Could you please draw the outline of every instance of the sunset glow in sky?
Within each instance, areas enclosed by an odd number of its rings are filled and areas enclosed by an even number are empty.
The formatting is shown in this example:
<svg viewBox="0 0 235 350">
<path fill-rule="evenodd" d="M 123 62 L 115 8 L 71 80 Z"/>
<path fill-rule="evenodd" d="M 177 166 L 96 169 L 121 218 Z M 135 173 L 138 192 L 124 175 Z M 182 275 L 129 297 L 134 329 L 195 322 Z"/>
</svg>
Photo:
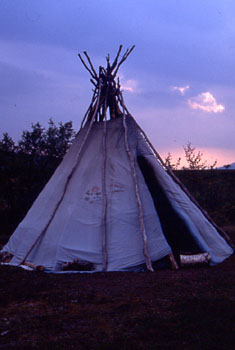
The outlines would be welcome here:
<svg viewBox="0 0 235 350">
<path fill-rule="evenodd" d="M 80 63 L 77 54 L 86 50 L 89 54 L 95 67 L 106 64 L 105 57 L 109 52 L 112 60 L 121 44 L 126 48 L 135 44 L 136 48 L 121 68 L 119 74 L 126 104 L 130 112 L 145 131 L 163 159 L 170 151 L 174 157 L 183 156 L 183 147 L 189 142 L 203 153 L 209 164 L 217 160 L 219 166 L 235 161 L 235 1 L 229 0 L 190 1 L 186 0 L 64 0 L 0 0 L 0 132 L 8 132 L 15 140 L 19 139 L 24 129 L 29 129 L 32 123 L 39 122 L 46 127 L 50 117 L 56 122 L 73 120 L 74 129 L 78 129 L 91 97 L 92 91 L 89 74 Z"/>
</svg>

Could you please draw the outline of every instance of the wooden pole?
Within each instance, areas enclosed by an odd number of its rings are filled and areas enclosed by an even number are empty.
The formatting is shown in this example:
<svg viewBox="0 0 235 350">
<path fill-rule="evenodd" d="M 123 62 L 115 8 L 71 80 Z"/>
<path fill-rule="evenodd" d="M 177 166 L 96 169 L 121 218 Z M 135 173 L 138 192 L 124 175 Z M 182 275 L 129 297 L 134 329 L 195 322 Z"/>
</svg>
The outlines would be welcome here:
<svg viewBox="0 0 235 350">
<path fill-rule="evenodd" d="M 143 244 L 144 246 L 143 251 L 146 263 L 147 268 L 148 270 L 153 272 L 154 271 L 152 265 L 148 251 L 147 244 L 147 238 L 144 225 L 143 214 L 140 196 L 139 191 L 138 183 L 137 179 L 135 166 L 133 158 L 129 148 L 127 134 L 127 128 L 125 116 L 125 111 L 123 107 L 123 124 L 125 135 L 125 143 L 126 149 L 130 163 L 131 167 L 132 176 L 134 184 L 136 199 L 137 203 L 138 213 L 140 228 L 143 240 Z M 122 96 L 120 93 L 120 100 L 122 100 Z"/>
<path fill-rule="evenodd" d="M 169 262 L 170 260 L 171 268 L 174 270 L 178 270 L 179 268 L 177 263 L 175 259 L 173 254 L 171 252 L 169 255 L 168 253 Z"/>
<path fill-rule="evenodd" d="M 112 72 L 115 68 L 118 62 L 118 59 L 119 57 L 123 46 L 121 45 L 120 44 L 118 52 L 115 59 L 114 60 L 112 65 L 110 69 L 110 73 L 112 73 Z"/>
<path fill-rule="evenodd" d="M 23 265 L 27 266 L 39 272 L 43 272 L 45 269 L 46 268 L 42 265 L 36 265 L 30 262 L 25 261 Z"/>
<path fill-rule="evenodd" d="M 93 79 L 97 80 L 97 76 L 95 72 L 95 75 L 89 68 L 83 59 L 80 53 L 79 52 L 78 56 L 83 64 L 84 66 L 88 71 L 92 77 Z"/>
<path fill-rule="evenodd" d="M 91 61 L 89 56 L 86 51 L 84 51 L 84 55 L 85 55 L 90 65 L 92 71 L 96 79 L 97 81 L 98 79 L 98 77 L 96 72 Z"/>
<path fill-rule="evenodd" d="M 108 84 L 106 91 L 105 100 L 103 108 L 103 118 L 104 122 L 103 137 L 103 167 L 102 182 L 103 202 L 102 223 L 102 240 L 103 260 L 103 268 L 105 272 L 107 268 L 107 251 L 106 242 L 107 238 L 106 237 L 107 233 L 106 230 L 107 210 L 107 203 L 106 182 L 106 173 L 107 153 L 107 102 L 109 90 L 109 86 Z"/>
<path fill-rule="evenodd" d="M 92 99 L 92 100 L 82 120 L 79 132 L 77 134 L 80 132 L 83 127 L 85 121 L 89 112 L 90 112 L 95 101 L 97 97 L 96 88 L 93 94 Z"/>
<path fill-rule="evenodd" d="M 113 74 L 113 79 L 114 79 L 121 65 L 128 57 L 133 50 L 134 50 L 135 46 L 134 44 L 131 48 L 132 49 L 127 49 L 123 56 L 123 57 L 118 64 L 116 69 L 115 70 Z"/>
</svg>

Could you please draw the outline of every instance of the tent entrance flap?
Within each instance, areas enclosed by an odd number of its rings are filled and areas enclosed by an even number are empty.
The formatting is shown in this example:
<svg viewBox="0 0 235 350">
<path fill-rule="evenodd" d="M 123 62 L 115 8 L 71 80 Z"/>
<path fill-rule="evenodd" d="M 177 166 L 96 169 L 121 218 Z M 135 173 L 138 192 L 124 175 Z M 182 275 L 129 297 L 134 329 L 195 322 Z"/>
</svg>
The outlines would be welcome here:
<svg viewBox="0 0 235 350">
<path fill-rule="evenodd" d="M 178 256 L 180 252 L 189 252 L 195 254 L 201 252 L 201 250 L 195 241 L 190 232 L 186 224 L 183 219 L 179 216 L 172 206 L 154 173 L 152 167 L 146 158 L 142 156 L 138 156 L 137 161 L 148 188 L 151 195 L 158 215 L 161 223 L 164 234 L 175 256 Z"/>
</svg>

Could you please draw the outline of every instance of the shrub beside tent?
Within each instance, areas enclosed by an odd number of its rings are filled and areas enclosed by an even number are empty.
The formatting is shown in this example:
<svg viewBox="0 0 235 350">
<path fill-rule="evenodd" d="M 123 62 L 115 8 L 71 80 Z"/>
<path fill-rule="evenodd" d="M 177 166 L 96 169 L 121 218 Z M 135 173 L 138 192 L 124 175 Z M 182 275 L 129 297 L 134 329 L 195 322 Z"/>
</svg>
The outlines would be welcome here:
<svg viewBox="0 0 235 350">
<path fill-rule="evenodd" d="M 172 172 L 167 172 L 162 161 L 145 134 L 125 106 L 119 82 L 115 80 L 119 68 L 134 48 L 128 49 L 121 58 L 121 46 L 112 64 L 107 56 L 107 68 L 99 67 L 99 75 L 95 70 L 86 51 L 84 59 L 79 55 L 85 67 L 91 75 L 91 81 L 94 85 L 94 93 L 89 107 L 85 115 L 80 129 L 71 147 L 46 186 L 40 194 L 27 214 L 1 252 L 2 260 L 14 265 L 26 265 L 43 270 L 58 271 L 65 269 L 73 269 L 75 264 L 79 270 L 108 271 L 135 270 L 146 268 L 151 271 L 163 265 L 178 268 L 182 260 L 190 260 L 204 257 L 212 265 L 222 262 L 234 252 L 228 236 L 216 226 L 204 211 L 199 206 Z"/>
</svg>

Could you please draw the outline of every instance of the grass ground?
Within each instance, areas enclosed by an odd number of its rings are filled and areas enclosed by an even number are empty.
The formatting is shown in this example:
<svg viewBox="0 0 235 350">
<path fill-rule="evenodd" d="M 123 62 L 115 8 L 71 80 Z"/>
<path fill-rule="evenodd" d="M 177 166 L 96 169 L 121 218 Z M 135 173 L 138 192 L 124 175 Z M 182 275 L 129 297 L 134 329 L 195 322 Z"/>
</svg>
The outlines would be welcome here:
<svg viewBox="0 0 235 350">
<path fill-rule="evenodd" d="M 234 320 L 235 300 L 235 255 L 215 267 L 188 268 L 176 271 L 165 270 L 152 273 L 115 272 L 109 273 L 57 275 L 25 271 L 19 268 L 0 266 L 0 349 L 92 349 L 96 350 L 181 349 L 234 349 L 235 339 L 235 324 Z M 235 227 L 231 226 L 226 228 L 232 238 L 235 238 Z"/>
</svg>

